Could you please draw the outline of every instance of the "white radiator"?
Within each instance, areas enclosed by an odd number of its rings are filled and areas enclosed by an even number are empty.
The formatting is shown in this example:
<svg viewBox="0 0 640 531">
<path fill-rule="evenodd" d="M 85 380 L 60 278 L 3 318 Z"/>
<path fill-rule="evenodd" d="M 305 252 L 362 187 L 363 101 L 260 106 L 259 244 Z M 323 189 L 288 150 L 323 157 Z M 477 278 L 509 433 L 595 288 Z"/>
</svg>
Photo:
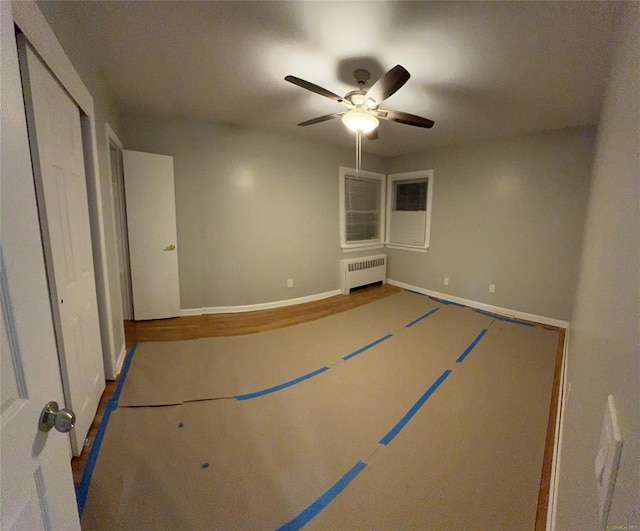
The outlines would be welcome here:
<svg viewBox="0 0 640 531">
<path fill-rule="evenodd" d="M 386 255 L 375 255 L 355 259 L 341 260 L 340 276 L 341 282 L 341 289 L 343 294 L 348 294 L 352 288 L 366 285 L 381 281 L 386 283 Z"/>
</svg>

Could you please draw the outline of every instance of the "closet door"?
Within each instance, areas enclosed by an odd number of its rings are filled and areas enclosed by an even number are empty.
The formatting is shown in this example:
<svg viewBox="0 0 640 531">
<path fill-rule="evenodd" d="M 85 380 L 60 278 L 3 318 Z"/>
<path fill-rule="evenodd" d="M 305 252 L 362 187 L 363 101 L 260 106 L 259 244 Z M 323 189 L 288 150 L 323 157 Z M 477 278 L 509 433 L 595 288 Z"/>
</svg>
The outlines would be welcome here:
<svg viewBox="0 0 640 531">
<path fill-rule="evenodd" d="M 105 385 L 104 368 L 91 238 L 80 113 L 80 109 L 21 34 L 18 41 L 31 150 L 52 306 L 67 405 L 73 409 L 77 417 L 75 427 L 71 432 L 73 454 L 79 456 L 93 420 Z"/>
</svg>

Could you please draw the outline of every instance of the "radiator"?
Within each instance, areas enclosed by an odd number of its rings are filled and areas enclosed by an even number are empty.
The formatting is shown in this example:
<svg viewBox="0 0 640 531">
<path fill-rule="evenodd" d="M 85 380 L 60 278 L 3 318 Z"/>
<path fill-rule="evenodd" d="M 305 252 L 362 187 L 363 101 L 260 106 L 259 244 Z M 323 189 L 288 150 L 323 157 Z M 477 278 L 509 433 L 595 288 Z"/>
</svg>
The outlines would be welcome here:
<svg viewBox="0 0 640 531">
<path fill-rule="evenodd" d="M 386 283 L 386 255 L 375 255 L 355 259 L 341 260 L 340 269 L 341 289 L 343 294 L 348 294 L 352 288 L 362 286 L 381 281 Z"/>
</svg>

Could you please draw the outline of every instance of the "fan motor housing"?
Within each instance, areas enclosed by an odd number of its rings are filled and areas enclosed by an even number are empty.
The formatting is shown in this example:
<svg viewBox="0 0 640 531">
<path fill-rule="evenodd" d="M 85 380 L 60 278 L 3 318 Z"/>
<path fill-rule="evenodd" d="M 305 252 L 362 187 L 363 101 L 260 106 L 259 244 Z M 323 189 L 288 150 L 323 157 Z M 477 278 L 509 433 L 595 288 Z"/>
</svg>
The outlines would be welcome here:
<svg viewBox="0 0 640 531">
<path fill-rule="evenodd" d="M 344 99 L 356 106 L 364 105 L 366 97 L 366 92 L 362 90 L 355 90 L 349 92 L 345 95 Z"/>
</svg>

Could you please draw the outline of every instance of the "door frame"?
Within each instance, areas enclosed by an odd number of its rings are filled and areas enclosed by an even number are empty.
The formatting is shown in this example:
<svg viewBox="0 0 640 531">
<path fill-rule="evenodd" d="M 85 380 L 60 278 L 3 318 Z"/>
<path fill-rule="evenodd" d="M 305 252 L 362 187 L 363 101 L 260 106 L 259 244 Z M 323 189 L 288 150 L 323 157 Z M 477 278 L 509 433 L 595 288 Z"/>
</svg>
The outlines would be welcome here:
<svg viewBox="0 0 640 531">
<path fill-rule="evenodd" d="M 94 259 L 95 278 L 101 336 L 102 353 L 107 379 L 117 374 L 117 368 L 112 367 L 116 354 L 115 338 L 106 244 L 106 234 L 103 197 L 100 179 L 95 120 L 95 113 L 93 97 L 76 71 L 46 20 L 34 1 L 12 1 L 13 20 L 53 74 L 73 99 L 81 112 L 81 125 L 86 171 L 87 189 L 90 217 L 92 247 Z"/>
<path fill-rule="evenodd" d="M 108 157 L 108 164 L 112 196 L 114 226 L 113 230 L 115 235 L 119 261 L 124 266 L 124 284 L 121 284 L 123 319 L 128 320 L 133 320 L 133 310 L 131 276 L 129 255 L 126 208 L 124 178 L 122 156 L 124 149 L 123 144 L 109 124 L 105 122 L 105 132 Z M 113 175 L 114 170 L 111 159 L 110 152 L 112 145 L 118 151 L 119 159 L 119 171 L 116 176 L 115 184 L 118 188 L 118 194 L 113 188 L 114 184 Z"/>
</svg>

